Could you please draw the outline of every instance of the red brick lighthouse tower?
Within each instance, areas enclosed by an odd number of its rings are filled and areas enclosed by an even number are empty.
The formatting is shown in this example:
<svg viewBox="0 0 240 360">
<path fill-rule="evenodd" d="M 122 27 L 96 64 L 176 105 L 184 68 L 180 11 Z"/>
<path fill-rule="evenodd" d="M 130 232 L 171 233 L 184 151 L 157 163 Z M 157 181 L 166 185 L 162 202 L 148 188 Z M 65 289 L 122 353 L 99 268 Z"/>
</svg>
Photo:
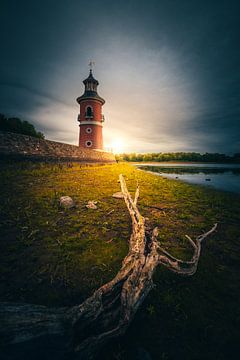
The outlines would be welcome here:
<svg viewBox="0 0 240 360">
<path fill-rule="evenodd" d="M 104 116 L 102 114 L 102 106 L 106 101 L 98 95 L 97 91 L 97 87 L 99 83 L 93 76 L 92 72 L 92 68 L 90 66 L 90 72 L 88 77 L 83 82 L 85 86 L 85 91 L 83 95 L 77 98 L 77 102 L 79 103 L 80 107 L 80 114 L 78 115 L 78 119 L 80 128 L 79 139 L 79 147 L 83 148 L 103 150 L 103 142 L 102 129 L 104 120 Z M 92 66 L 92 63 L 89 65 Z"/>
</svg>

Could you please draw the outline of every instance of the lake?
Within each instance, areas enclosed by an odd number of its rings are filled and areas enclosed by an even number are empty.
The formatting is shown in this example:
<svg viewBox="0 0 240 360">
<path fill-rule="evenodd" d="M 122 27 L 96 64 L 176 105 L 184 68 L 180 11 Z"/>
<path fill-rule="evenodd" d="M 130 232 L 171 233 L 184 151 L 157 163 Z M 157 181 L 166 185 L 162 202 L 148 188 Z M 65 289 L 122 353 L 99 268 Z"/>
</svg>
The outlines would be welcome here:
<svg viewBox="0 0 240 360">
<path fill-rule="evenodd" d="M 198 184 L 206 186 L 210 186 L 221 190 L 233 192 L 240 193 L 240 164 L 195 163 L 139 163 L 135 164 L 138 168 L 146 171 L 153 172 L 157 175 L 172 179 L 179 180 L 194 184 Z"/>
</svg>

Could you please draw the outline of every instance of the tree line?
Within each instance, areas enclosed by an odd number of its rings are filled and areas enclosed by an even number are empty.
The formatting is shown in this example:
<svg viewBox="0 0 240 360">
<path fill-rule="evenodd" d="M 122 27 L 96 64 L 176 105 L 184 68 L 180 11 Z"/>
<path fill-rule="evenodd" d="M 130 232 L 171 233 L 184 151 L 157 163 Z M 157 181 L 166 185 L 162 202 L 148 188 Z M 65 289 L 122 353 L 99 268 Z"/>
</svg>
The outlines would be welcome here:
<svg viewBox="0 0 240 360">
<path fill-rule="evenodd" d="M 7 118 L 4 114 L 0 114 L 0 131 L 4 131 L 9 132 L 21 134 L 36 137 L 41 139 L 45 138 L 43 133 L 36 130 L 34 126 L 26 120 L 22 120 L 16 117 L 11 117 Z"/>
<path fill-rule="evenodd" d="M 209 153 L 207 152 L 202 154 L 195 152 L 176 152 L 170 153 L 143 153 L 145 154 L 137 153 L 124 153 L 115 156 L 118 161 L 141 162 L 150 162 L 175 161 L 198 162 L 205 162 L 234 163 L 240 163 L 240 153 L 237 153 L 231 156 L 225 154 L 217 153 Z"/>
</svg>

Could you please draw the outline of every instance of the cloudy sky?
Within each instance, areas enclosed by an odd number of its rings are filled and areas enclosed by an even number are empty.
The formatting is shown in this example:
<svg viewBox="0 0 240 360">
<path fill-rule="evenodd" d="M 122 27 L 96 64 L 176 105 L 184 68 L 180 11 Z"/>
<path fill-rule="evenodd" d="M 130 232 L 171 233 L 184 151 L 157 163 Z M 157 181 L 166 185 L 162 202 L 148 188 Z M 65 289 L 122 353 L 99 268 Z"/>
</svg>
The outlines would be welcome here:
<svg viewBox="0 0 240 360">
<path fill-rule="evenodd" d="M 239 0 L 124 0 L 120 1 L 96 0 L 30 0 L 0 0 L 0 112 L 8 116 L 17 116 L 33 123 L 37 129 L 43 131 L 48 139 L 77 144 L 78 130 L 77 117 L 79 110 L 75 99 L 83 93 L 82 80 L 88 76 L 88 60 L 95 60 L 94 76 L 100 81 L 98 94 L 107 100 L 103 110 L 106 120 L 104 130 L 105 145 L 110 147 L 112 142 L 122 141 L 124 151 L 147 152 L 186 151 L 240 153 L 240 22 L 239 18 L 240 4 Z"/>
</svg>

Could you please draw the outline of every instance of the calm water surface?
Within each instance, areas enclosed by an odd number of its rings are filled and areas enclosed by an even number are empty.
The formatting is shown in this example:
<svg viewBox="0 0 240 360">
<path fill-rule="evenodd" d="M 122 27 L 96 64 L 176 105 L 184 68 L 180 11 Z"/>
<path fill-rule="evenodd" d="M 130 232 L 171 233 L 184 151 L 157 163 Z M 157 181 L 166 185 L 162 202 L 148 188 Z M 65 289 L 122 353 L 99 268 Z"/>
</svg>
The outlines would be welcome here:
<svg viewBox="0 0 240 360">
<path fill-rule="evenodd" d="M 214 187 L 214 188 L 226 191 L 232 191 L 230 192 L 240 193 L 240 164 L 231 164 L 187 163 L 156 163 L 140 163 L 135 165 L 140 169 L 153 172 L 158 175 L 173 179 L 180 180 L 194 184 L 197 184 Z"/>
</svg>

